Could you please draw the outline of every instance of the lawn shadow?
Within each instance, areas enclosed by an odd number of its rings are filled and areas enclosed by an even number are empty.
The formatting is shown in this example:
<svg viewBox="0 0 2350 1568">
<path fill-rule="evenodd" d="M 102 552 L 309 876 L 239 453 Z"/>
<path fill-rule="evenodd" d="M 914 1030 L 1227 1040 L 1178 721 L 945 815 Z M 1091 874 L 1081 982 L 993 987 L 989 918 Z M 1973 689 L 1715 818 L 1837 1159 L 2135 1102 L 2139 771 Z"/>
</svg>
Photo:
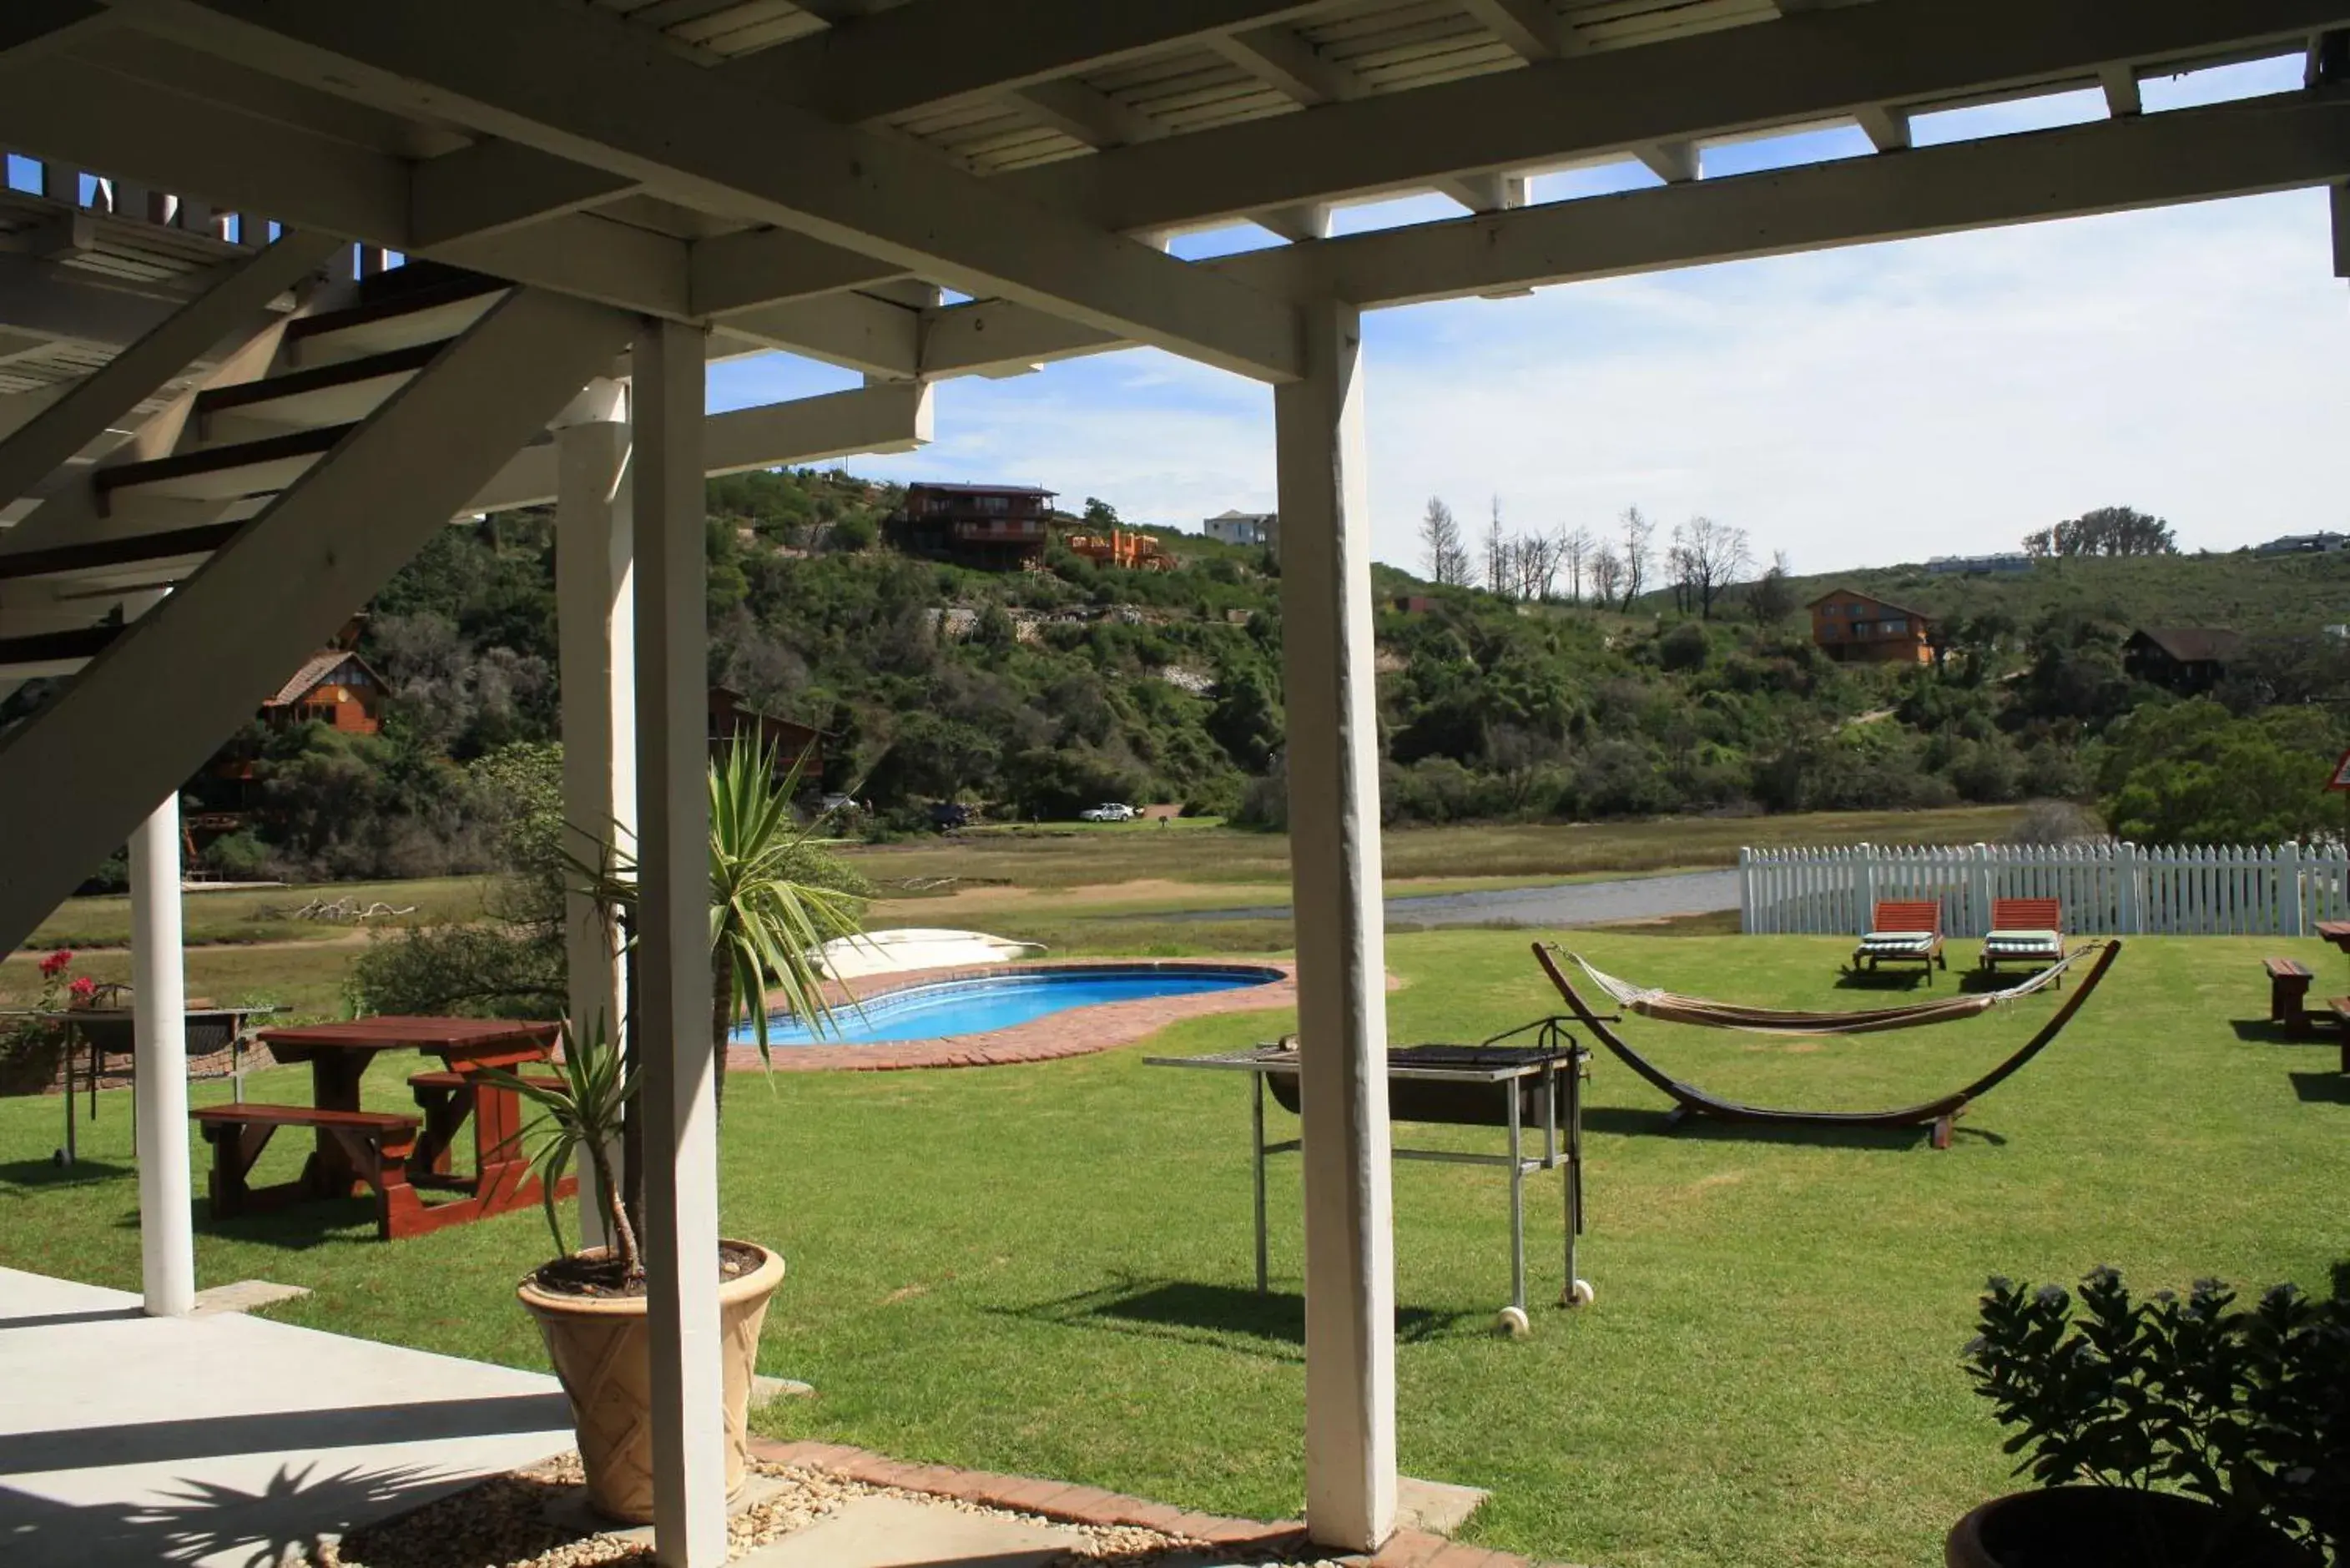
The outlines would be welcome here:
<svg viewBox="0 0 2350 1568">
<path fill-rule="evenodd" d="M 1673 1110 L 1598 1106 L 1586 1108 L 1583 1118 L 1586 1130 L 1631 1136 L 1661 1135 L 1693 1140 L 1752 1142 L 1901 1152 L 1922 1147 L 1930 1140 L 1930 1126 L 1903 1127 L 1778 1126 L 1733 1123 L 1692 1115 L 1677 1117 Z M 2008 1142 L 2003 1135 L 1967 1124 L 1962 1118 L 1954 1126 L 1953 1136 L 2001 1147 Z"/>
<path fill-rule="evenodd" d="M 998 1314 L 1065 1327 L 1086 1328 L 1215 1346 L 1289 1363 L 1303 1363 L 1305 1309 L 1302 1293 L 1278 1290 L 1261 1293 L 1248 1287 L 1128 1276 L 1107 1285 L 1021 1307 L 989 1309 Z M 1399 1306 L 1395 1315 L 1398 1343 L 1416 1344 L 1482 1333 L 1491 1314 Z"/>
<path fill-rule="evenodd" d="M 2273 1020 L 2238 1019 L 2230 1021 L 2230 1026 L 2238 1040 L 2243 1043 L 2337 1049 L 2344 1044 L 2342 1034 L 2334 1028 L 2308 1029 L 2297 1036 L 2289 1034 L 2282 1023 Z"/>
<path fill-rule="evenodd" d="M 209 1199 L 198 1198 L 191 1203 L 191 1224 L 199 1234 L 297 1251 L 335 1241 L 376 1241 L 377 1208 L 370 1198 L 307 1199 L 280 1210 L 223 1220 L 212 1216 Z M 135 1210 L 115 1221 L 118 1229 L 136 1231 L 141 1222 Z"/>
<path fill-rule="evenodd" d="M 2350 1076 L 2337 1072 L 2297 1072 L 2289 1074 L 2299 1100 L 2308 1104 L 2336 1104 L 2350 1105 Z"/>
<path fill-rule="evenodd" d="M 68 1167 L 49 1157 L 36 1158 L 0 1162 L 0 1195 L 22 1196 L 40 1189 L 98 1184 L 134 1176 L 133 1167 L 83 1157 Z"/>
<path fill-rule="evenodd" d="M 1930 983 L 1931 977 L 1924 971 L 1905 965 L 1897 969 L 1871 970 L 1846 969 L 1839 971 L 1835 982 L 1836 987 L 1841 990 L 1911 992 L 1921 988 L 1921 983 Z"/>
</svg>

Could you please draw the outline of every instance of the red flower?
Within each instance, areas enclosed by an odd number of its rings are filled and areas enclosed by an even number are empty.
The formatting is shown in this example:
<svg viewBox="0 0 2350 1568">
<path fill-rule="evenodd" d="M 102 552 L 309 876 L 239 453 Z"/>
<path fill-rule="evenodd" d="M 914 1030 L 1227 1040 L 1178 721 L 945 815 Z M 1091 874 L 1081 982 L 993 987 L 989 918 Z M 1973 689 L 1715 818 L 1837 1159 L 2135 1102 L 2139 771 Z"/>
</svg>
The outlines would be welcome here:
<svg viewBox="0 0 2350 1568">
<path fill-rule="evenodd" d="M 99 984 L 92 976 L 78 976 L 71 981 L 68 990 L 75 1005 L 86 1005 L 94 999 Z"/>
<path fill-rule="evenodd" d="M 70 964 L 75 955 L 69 950 L 58 950 L 48 954 L 41 960 L 38 966 L 40 974 L 44 980 L 54 979 Z"/>
</svg>

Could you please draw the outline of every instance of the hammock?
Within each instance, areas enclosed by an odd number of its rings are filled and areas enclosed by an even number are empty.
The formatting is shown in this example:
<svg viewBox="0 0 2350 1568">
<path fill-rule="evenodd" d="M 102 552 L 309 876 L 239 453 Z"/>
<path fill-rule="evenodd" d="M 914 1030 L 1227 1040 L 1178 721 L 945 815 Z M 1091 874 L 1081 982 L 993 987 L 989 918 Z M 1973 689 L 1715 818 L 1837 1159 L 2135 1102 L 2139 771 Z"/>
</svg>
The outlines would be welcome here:
<svg viewBox="0 0 2350 1568">
<path fill-rule="evenodd" d="M 1777 1010 L 1721 1002 L 1637 985 L 1601 971 L 1580 954 L 1568 954 L 1620 1008 L 1659 1021 L 1755 1033 L 1824 1037 L 1895 1030 L 1965 1019 L 2024 997 L 2058 980 L 2070 966 L 2095 948 L 2086 944 L 2022 982 L 2000 991 L 1965 994 L 1876 1009 L 1842 1012 Z"/>
<path fill-rule="evenodd" d="M 2085 948 L 2072 959 L 2097 950 L 2098 959 L 2073 994 L 2022 1048 L 1973 1082 L 1954 1092 L 1919 1104 L 1878 1111 L 1825 1112 L 1757 1106 L 1729 1100 L 1675 1078 L 1638 1054 L 1610 1029 L 1609 1020 L 1593 1012 L 1553 959 L 1551 948 L 1538 941 L 1533 948 L 1534 957 L 1577 1019 L 1610 1051 L 1647 1082 L 1675 1101 L 1674 1122 L 1695 1115 L 1735 1124 L 1835 1129 L 1931 1127 L 1933 1147 L 1948 1148 L 1955 1119 L 1974 1101 L 2024 1067 L 2060 1034 L 2095 991 L 2121 952 L 2120 941 L 2107 941 Z M 1879 1023 L 1878 1028 L 1901 1027 L 1900 1023 Z"/>
</svg>

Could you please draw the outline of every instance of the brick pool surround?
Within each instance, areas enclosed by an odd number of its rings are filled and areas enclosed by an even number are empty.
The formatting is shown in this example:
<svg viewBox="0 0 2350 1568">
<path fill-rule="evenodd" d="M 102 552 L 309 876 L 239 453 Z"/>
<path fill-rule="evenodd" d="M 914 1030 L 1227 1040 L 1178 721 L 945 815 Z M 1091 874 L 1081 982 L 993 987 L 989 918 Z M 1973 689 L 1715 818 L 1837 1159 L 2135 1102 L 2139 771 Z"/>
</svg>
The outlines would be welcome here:
<svg viewBox="0 0 2350 1568">
<path fill-rule="evenodd" d="M 887 1071 L 1035 1063 L 1088 1054 L 1136 1043 L 1179 1021 L 1226 1013 L 1283 1011 L 1296 1006 L 1294 962 L 1278 959 L 1167 960 L 1110 958 L 951 967 L 867 977 L 827 985 L 833 1002 L 869 1000 L 910 988 L 982 979 L 1107 970 L 1180 973 L 1254 971 L 1276 975 L 1263 984 L 1183 995 L 1090 1004 L 1068 1009 L 1012 1028 L 946 1038 L 856 1044 L 777 1047 L 770 1053 L 775 1071 Z M 736 1044 L 729 1052 L 729 1071 L 758 1070 L 762 1064 L 755 1045 Z"/>
</svg>

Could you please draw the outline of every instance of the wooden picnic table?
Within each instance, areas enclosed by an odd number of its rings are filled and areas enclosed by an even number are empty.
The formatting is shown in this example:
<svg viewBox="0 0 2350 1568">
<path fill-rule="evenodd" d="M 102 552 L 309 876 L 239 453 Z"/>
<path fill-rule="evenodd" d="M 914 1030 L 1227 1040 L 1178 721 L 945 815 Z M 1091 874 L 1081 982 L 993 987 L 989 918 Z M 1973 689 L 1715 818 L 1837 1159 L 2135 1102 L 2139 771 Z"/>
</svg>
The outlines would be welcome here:
<svg viewBox="0 0 2350 1568">
<path fill-rule="evenodd" d="M 2350 920 L 2318 921 L 2316 930 L 2318 936 L 2346 953 L 2350 953 Z"/>
<path fill-rule="evenodd" d="M 549 1059 L 560 1029 L 554 1023 L 389 1015 L 347 1022 L 264 1030 L 258 1036 L 277 1061 L 311 1065 L 314 1105 L 320 1110 L 357 1112 L 362 1078 L 379 1053 L 412 1050 L 435 1058 L 460 1081 L 460 1092 L 444 1097 L 408 1159 L 412 1185 L 454 1189 L 467 1195 L 457 1201 L 394 1208 L 386 1232 L 396 1240 L 539 1202 L 539 1189 L 521 1147 L 522 1106 L 515 1092 L 479 1078 L 482 1068 L 516 1069 Z M 376 1185 L 352 1161 L 347 1141 L 323 1127 L 305 1171 L 304 1184 L 321 1196 L 352 1196 Z M 470 1180 L 449 1176 L 448 1145 L 466 1119 L 474 1124 L 475 1169 Z"/>
</svg>

